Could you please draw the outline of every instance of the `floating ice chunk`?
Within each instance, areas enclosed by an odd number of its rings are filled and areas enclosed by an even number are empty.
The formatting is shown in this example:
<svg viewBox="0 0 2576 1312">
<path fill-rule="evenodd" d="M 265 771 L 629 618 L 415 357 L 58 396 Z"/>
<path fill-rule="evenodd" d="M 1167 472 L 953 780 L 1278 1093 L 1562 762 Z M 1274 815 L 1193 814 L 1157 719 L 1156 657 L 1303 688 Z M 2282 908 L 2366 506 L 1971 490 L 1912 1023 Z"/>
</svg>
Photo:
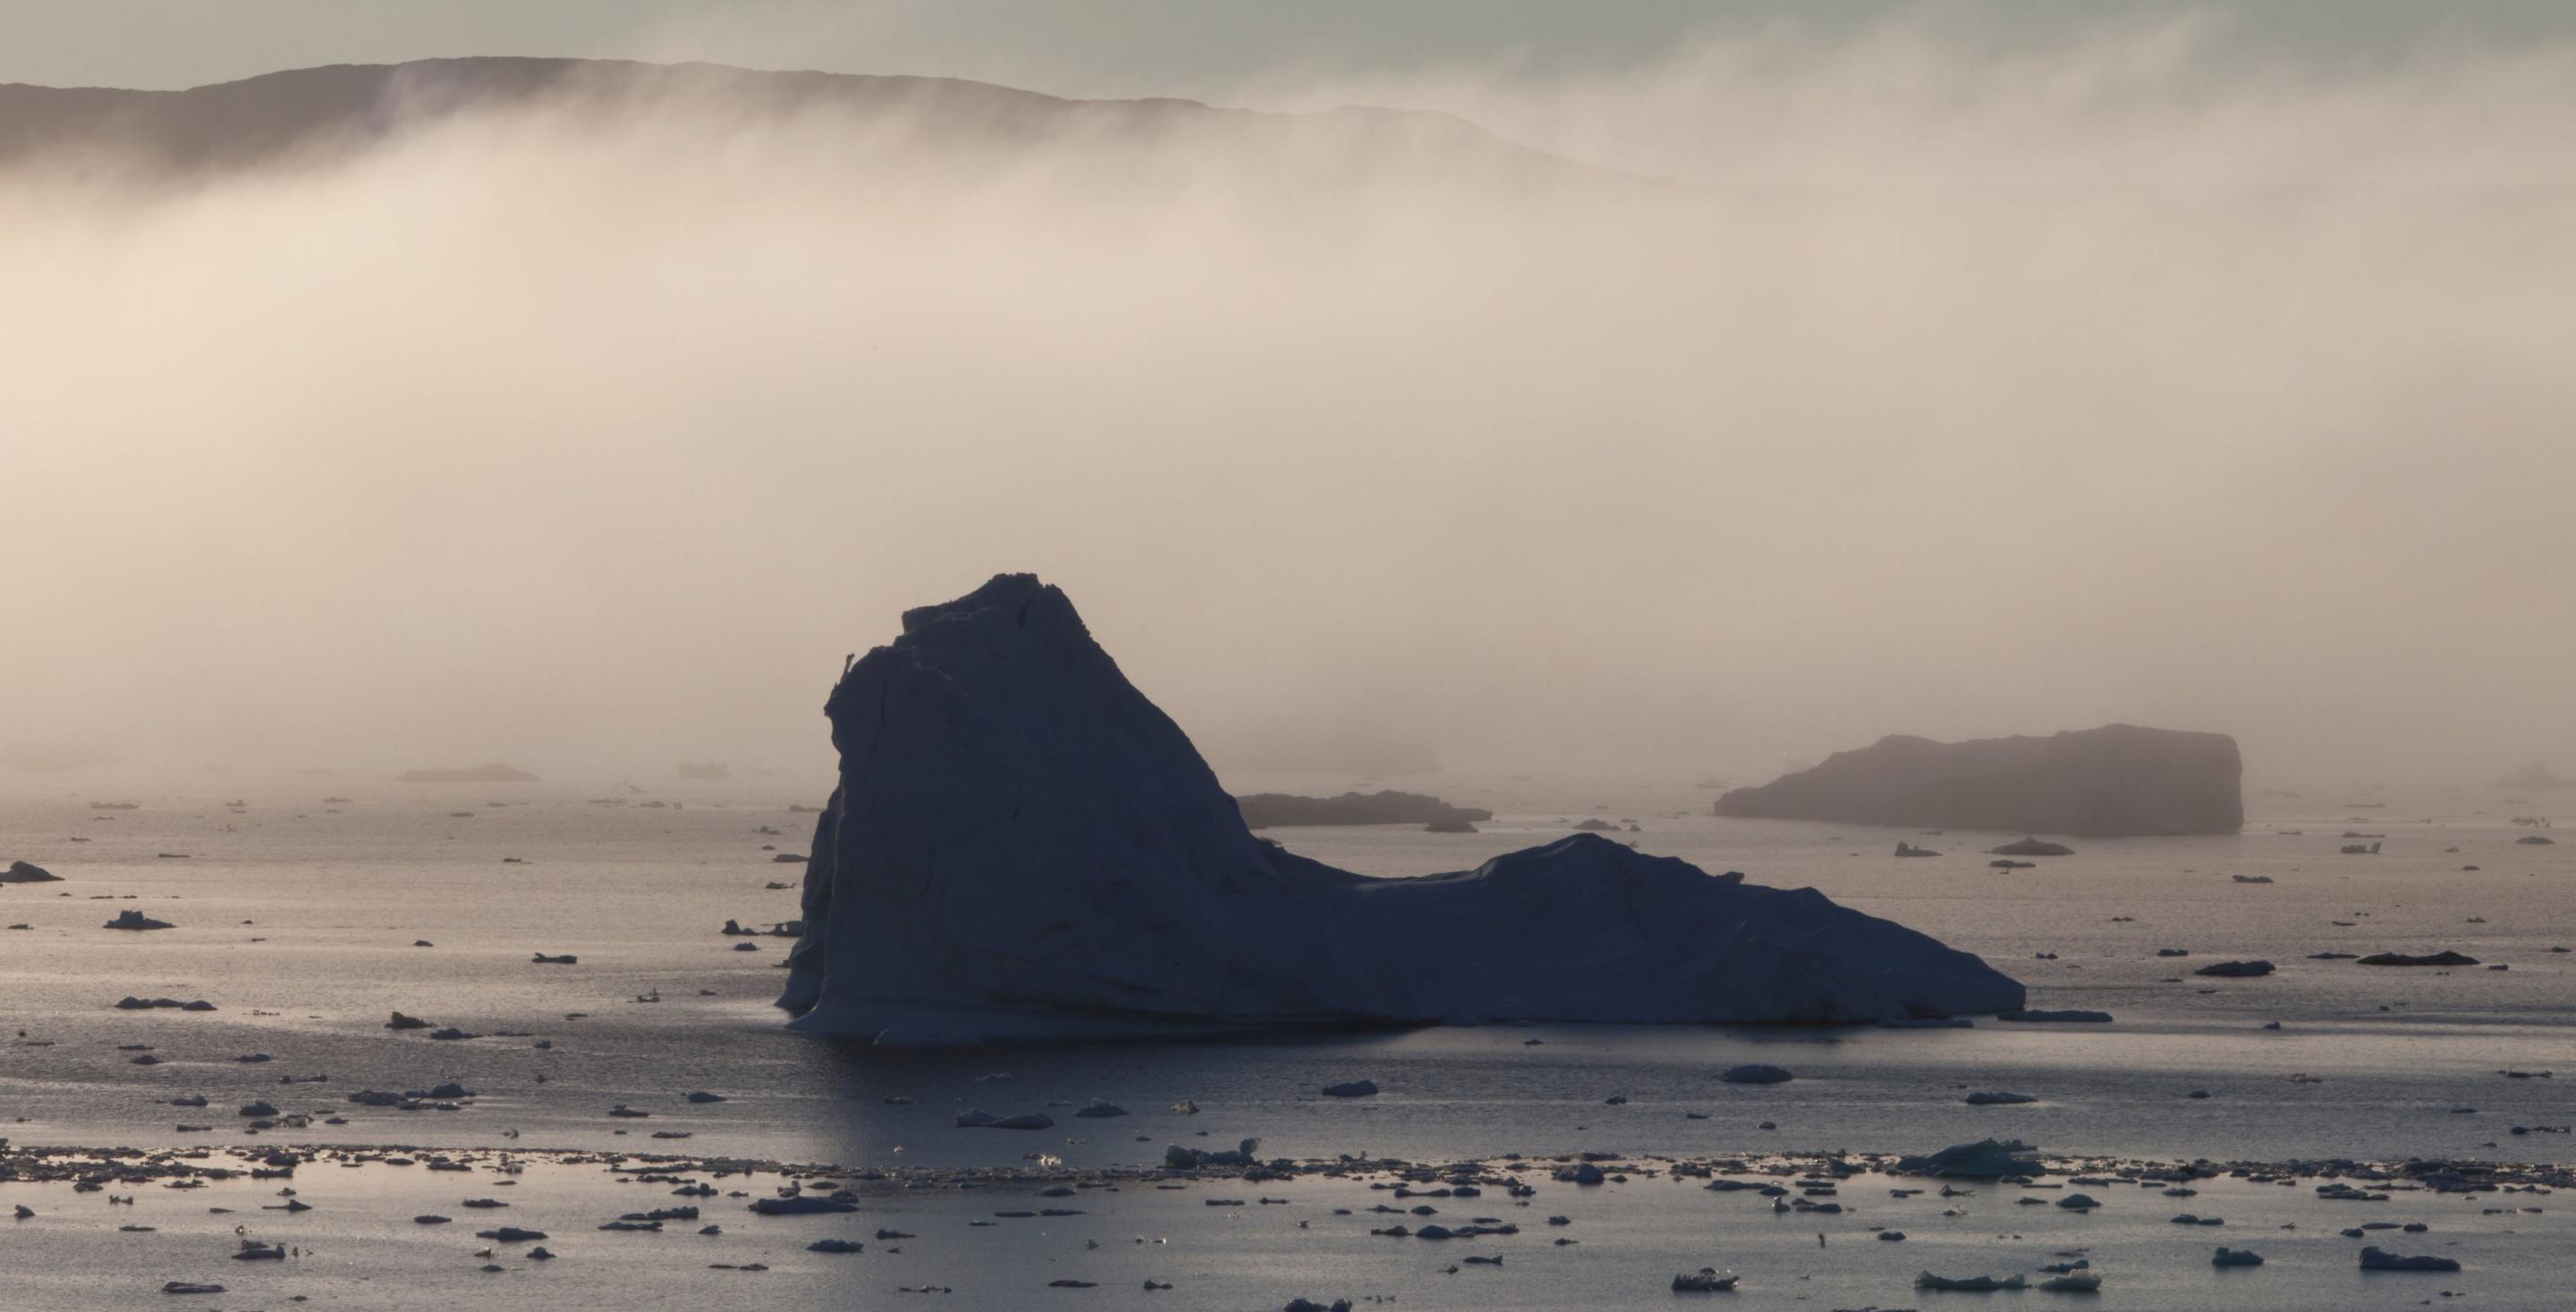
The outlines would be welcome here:
<svg viewBox="0 0 2576 1312">
<path fill-rule="evenodd" d="M 1897 1169 L 1900 1173 L 1941 1177 L 1994 1179 L 2009 1176 L 2034 1174 L 2042 1169 L 2032 1146 L 2016 1140 L 2000 1141 L 1989 1138 L 1974 1143 L 1955 1145 L 1926 1156 L 1900 1158 Z"/>
<path fill-rule="evenodd" d="M 2405 1256 L 2390 1253 L 2375 1247 L 2364 1247 L 2359 1256 L 2359 1266 L 2366 1270 L 2436 1272 L 2457 1272 L 2463 1268 L 2456 1259 L 2431 1255 Z"/>
<path fill-rule="evenodd" d="M 1960 1292 L 1987 1292 L 2024 1289 L 2028 1286 L 2025 1278 L 2017 1274 L 1999 1279 L 1995 1277 L 1984 1275 L 1962 1278 L 1943 1277 L 1928 1271 L 1921 1271 L 1915 1279 L 1914 1287 L 1920 1290 Z"/>
<path fill-rule="evenodd" d="M 987 1128 L 1011 1130 L 1040 1130 L 1053 1128 L 1056 1122 L 1044 1113 L 1026 1113 L 1003 1117 L 997 1117 L 979 1110 L 971 1110 L 957 1115 L 955 1122 L 956 1128 Z"/>
<path fill-rule="evenodd" d="M 2232 960 L 2203 966 L 2193 972 L 2196 976 L 2230 978 L 2246 978 L 2266 976 L 2274 972 L 2274 965 L 2267 960 L 2256 959 L 2243 961 Z"/>
<path fill-rule="evenodd" d="M 1785 1068 L 1766 1064 L 1750 1063 L 1735 1066 L 1726 1070 L 1720 1077 L 1723 1082 L 1734 1084 L 1775 1084 L 1789 1082 L 1795 1077 Z"/>
</svg>

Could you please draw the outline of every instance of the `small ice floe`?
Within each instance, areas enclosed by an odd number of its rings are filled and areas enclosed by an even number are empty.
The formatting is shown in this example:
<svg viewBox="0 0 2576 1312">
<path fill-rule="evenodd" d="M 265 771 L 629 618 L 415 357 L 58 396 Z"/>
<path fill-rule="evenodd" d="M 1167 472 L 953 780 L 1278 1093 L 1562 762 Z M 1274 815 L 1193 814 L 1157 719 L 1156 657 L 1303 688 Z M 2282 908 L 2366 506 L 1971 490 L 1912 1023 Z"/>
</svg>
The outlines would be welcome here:
<svg viewBox="0 0 2576 1312">
<path fill-rule="evenodd" d="M 1954 1145 L 1925 1156 L 1906 1156 L 1899 1159 L 1897 1170 L 1905 1174 L 1981 1179 L 2034 1174 L 2043 1169 L 2032 1146 L 2017 1140 L 1998 1141 L 1990 1138 L 1973 1143 Z"/>
<path fill-rule="evenodd" d="M 2039 1099 L 2032 1095 L 2006 1091 L 1975 1091 L 1966 1095 L 1963 1101 L 1968 1105 L 1975 1106 L 2032 1104 Z"/>
<path fill-rule="evenodd" d="M 2482 964 L 2476 959 L 2451 949 L 2432 954 L 2412 955 L 2393 952 L 2382 952 L 2358 958 L 2358 964 L 2373 966 L 2415 967 L 2446 967 L 2469 966 Z"/>
<path fill-rule="evenodd" d="M 957 1115 L 954 1123 L 957 1128 L 986 1128 L 1012 1130 L 1041 1130 L 1053 1128 L 1056 1122 L 1044 1113 L 1024 1113 L 1001 1118 L 979 1110 L 971 1110 Z"/>
<path fill-rule="evenodd" d="M 1795 1076 L 1787 1069 L 1772 1065 L 1756 1063 L 1749 1063 L 1728 1068 L 1720 1077 L 1723 1082 L 1734 1084 L 1777 1084 L 1791 1081 Z"/>
<path fill-rule="evenodd" d="M 130 909 L 119 913 L 117 917 L 104 925 L 106 929 L 138 931 L 170 929 L 174 927 L 172 923 L 147 917 L 138 910 Z"/>
<path fill-rule="evenodd" d="M 2028 1287 L 2025 1278 L 2018 1274 L 2002 1278 L 1985 1275 L 1962 1278 L 1943 1277 L 1927 1270 L 1918 1273 L 1913 1286 L 1919 1290 L 1955 1292 L 1991 1292 L 2003 1290 L 2019 1290 Z"/>
<path fill-rule="evenodd" d="M 1326 1097 L 1351 1098 L 1373 1096 L 1380 1092 L 1378 1085 L 1371 1078 L 1330 1084 L 1323 1087 L 1321 1093 Z"/>
<path fill-rule="evenodd" d="M 166 1295 L 212 1295 L 227 1292 L 227 1287 L 220 1284 L 172 1280 L 164 1283 L 160 1291 Z"/>
<path fill-rule="evenodd" d="M 2059 856 L 2074 855 L 2074 850 L 2063 845 L 2030 837 L 1986 850 L 1991 855 L 2012 857 L 2029 856 Z"/>
<path fill-rule="evenodd" d="M 776 1216 L 855 1212 L 858 1207 L 857 1200 L 836 1195 L 828 1196 L 798 1194 L 757 1199 L 748 1206 L 750 1210 L 760 1215 Z"/>
<path fill-rule="evenodd" d="M 1194 1149 L 1179 1145 L 1168 1145 L 1165 1155 L 1165 1165 L 1179 1169 L 1189 1169 L 1201 1166 L 1251 1166 L 1257 1164 L 1255 1157 L 1259 1144 L 1258 1138 L 1245 1138 L 1232 1150 L 1210 1150 Z"/>
<path fill-rule="evenodd" d="M 2114 1019 L 2109 1012 L 2078 1009 L 2041 1010 L 2037 1009 L 2020 1009 L 2000 1012 L 1995 1017 L 2000 1021 L 2023 1023 L 2109 1023 Z"/>
<path fill-rule="evenodd" d="M 1079 1118 L 1107 1118 L 1122 1117 L 1128 1115 L 1127 1111 L 1115 1104 L 1099 1098 L 1094 1098 L 1087 1101 L 1072 1114 Z"/>
<path fill-rule="evenodd" d="M 2274 972 L 2274 965 L 2266 959 L 2239 961 L 2231 960 L 2201 967 L 2193 972 L 2196 976 L 2230 978 L 2246 978 L 2266 976 Z"/>
<path fill-rule="evenodd" d="M 2250 1250 L 2233 1249 L 2221 1246 L 2215 1249 L 2211 1261 L 2212 1267 L 2253 1267 L 2262 1265 L 2265 1261 L 2260 1255 Z"/>
<path fill-rule="evenodd" d="M 1704 1267 L 1695 1272 L 1674 1275 L 1671 1285 L 1672 1292 L 1723 1292 L 1735 1290 L 1741 1278 L 1736 1273 Z"/>
<path fill-rule="evenodd" d="M 2389 1253 L 2374 1246 L 2364 1247 L 2359 1256 L 2359 1267 L 2365 1270 L 2433 1272 L 2458 1272 L 2463 1268 L 2456 1259 L 2431 1255 L 2405 1256 Z"/>
<path fill-rule="evenodd" d="M 573 954 L 550 955 L 542 952 L 538 952 L 533 955 L 532 964 L 562 964 L 569 965 L 578 963 L 578 957 Z"/>
<path fill-rule="evenodd" d="M 2087 1271 L 2056 1276 L 2041 1282 L 2036 1288 L 2044 1292 L 2099 1293 L 2103 1278 Z"/>
</svg>

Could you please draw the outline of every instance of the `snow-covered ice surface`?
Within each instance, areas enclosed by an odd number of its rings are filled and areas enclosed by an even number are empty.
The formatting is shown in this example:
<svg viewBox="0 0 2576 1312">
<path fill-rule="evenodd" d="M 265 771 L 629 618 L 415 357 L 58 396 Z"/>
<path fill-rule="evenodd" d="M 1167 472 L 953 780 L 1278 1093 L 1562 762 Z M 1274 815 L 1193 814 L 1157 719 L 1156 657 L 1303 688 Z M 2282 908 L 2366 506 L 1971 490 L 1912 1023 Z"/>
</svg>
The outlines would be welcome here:
<svg viewBox="0 0 2576 1312">
<path fill-rule="evenodd" d="M 1363 1152 L 1420 1160 L 1591 1151 L 1688 1156 L 1822 1149 L 1912 1153 L 1995 1134 L 2063 1153 L 2173 1160 L 2436 1156 L 2567 1162 L 2576 1142 L 2512 1127 L 2576 1124 L 2576 957 L 2546 950 L 2576 943 L 2576 844 L 2519 848 L 2507 793 L 2388 791 L 2384 811 L 2261 796 L 2243 836 L 2089 842 L 2033 871 L 1991 871 L 1982 856 L 1897 861 L 1892 830 L 1714 819 L 1689 782 L 1445 774 L 1395 782 L 1499 813 L 1478 835 L 1377 828 L 1283 833 L 1293 852 L 1395 877 L 1459 869 L 1563 835 L 1577 819 L 1637 820 L 1641 850 L 1825 894 L 2009 966 L 2031 985 L 2031 1006 L 2107 1009 L 2115 1024 L 1926 1030 L 1568 1026 L 1449 1028 L 1240 1041 L 893 1052 L 785 1032 L 774 1007 L 785 939 L 738 954 L 716 928 L 798 914 L 765 845 L 804 851 L 817 792 L 801 775 L 645 786 L 623 806 L 593 805 L 616 781 L 404 787 L 358 777 L 111 786 L 0 778 L 0 859 L 32 859 L 66 880 L 1 892 L 0 972 L 0 1135 L 22 1145 L 238 1146 L 273 1141 L 684 1151 L 862 1167 L 1015 1167 L 1037 1152 L 1084 1170 L 1146 1166 L 1171 1142 L 1309 1158 Z M 1573 1215 L 1577 1248 L 1521 1236 L 1499 1272 L 1398 1242 L 1294 1226 L 1352 1202 L 1349 1189 L 1317 1181 L 1122 1193 L 1096 1231 L 967 1226 L 965 1217 L 1014 1207 L 970 1192 L 910 1190 L 885 1207 L 945 1211 L 959 1237 L 905 1252 L 975 1282 L 791 1250 L 768 1276 L 711 1271 L 681 1236 L 593 1233 L 638 1186 L 573 1184 L 533 1222 L 563 1259 L 486 1278 L 464 1239 L 413 1234 L 414 1195 L 357 1208 L 378 1184 L 475 1196 L 417 1168 L 304 1168 L 297 1183 L 336 1275 L 306 1306 L 521 1308 L 622 1291 L 617 1305 L 699 1307 L 751 1296 L 779 1308 L 913 1303 L 897 1284 L 954 1283 L 950 1305 L 1274 1308 L 1292 1298 L 1398 1292 L 1408 1307 L 1668 1306 L 1671 1274 L 1717 1264 L 1747 1275 L 1737 1307 L 1929 1307 L 2058 1296 L 1916 1294 L 1913 1273 L 2006 1275 L 2063 1232 L 2092 1236 L 2107 1308 L 2414 1308 L 2452 1288 L 2484 1308 L 2564 1307 L 2564 1212 L 2487 1218 L 2488 1201 L 2325 1205 L 2301 1188 L 2215 1183 L 2192 1200 L 2082 1186 L 2109 1205 L 2088 1217 L 1986 1204 L 1960 1224 L 1846 1183 L 1842 1198 L 1868 1202 L 1819 1254 L 1812 1219 L 1662 1181 L 1543 1190 L 1520 1220 Z M 266 1263 L 194 1263 L 242 1218 L 180 1214 L 233 1201 L 159 1189 L 0 1184 L 0 1307 L 283 1308 Z M 2431 1235 L 2371 1238 L 2384 1249 L 2462 1255 L 2463 1274 L 2359 1276 L 2336 1220 L 2426 1220 Z M 1147 1297 L 1139 1266 L 1086 1291 L 1044 1288 L 1068 1263 L 1129 1261 L 1135 1235 L 1175 1240 L 1194 1284 Z M 2377 970 L 2307 954 L 2446 948 L 2513 969 Z M 480 1094 L 454 1112 L 354 1106 L 350 1091 L 423 1089 L 452 1078 Z M 253 1097 L 349 1121 L 249 1136 L 232 1109 Z M 955 1130 L 967 1109 L 1054 1115 L 1054 1132 Z M 1234 789 L 1337 793 L 1362 781 L 1341 775 L 1226 778 Z M 2194 963 L 2261 956 L 2281 966 L 2265 979 L 2194 979 Z M 450 1043 L 381 1028 L 392 1009 L 488 1037 Z M 1796 1073 L 1784 1086 L 1724 1086 L 1725 1068 L 1759 1060 Z M 216 1013 L 113 1010 L 124 995 L 212 1000 Z M 211 1279 L 257 1293 L 162 1300 L 163 1279 Z M 142 936 L 97 928 L 128 905 L 178 926 Z M 2388 833 L 2380 857 L 2336 856 L 2343 828 Z M 2264 1253 L 2262 1269 L 2211 1272 L 2218 1243 Z M 1967 1107 L 1966 1092 L 1999 1087 L 2038 1096 L 2031 1106 Z M 1970 853 L 2020 835 L 1901 836 Z M 1365 1077 L 1383 1088 L 1373 1099 L 1323 1099 L 1322 1085 Z M 1095 1096 L 1133 1113 L 1102 1122 L 1069 1115 Z M 924 1227 L 867 1213 L 840 1234 Z M 2219 1231 L 2168 1225 L 2183 1210 L 2226 1217 Z M 577 966 L 531 965 L 534 952 L 578 954 Z M 750 1243 L 768 1223 L 716 1219 Z M 96 799 L 136 800 L 136 812 L 90 812 Z M 13 1231 L 7 1210 L 23 1200 L 40 1215 Z"/>
<path fill-rule="evenodd" d="M 2022 1006 L 2023 988 L 1988 965 L 1901 925 L 1836 906 L 1816 891 L 1772 888 L 1581 833 L 1491 859 L 1475 870 L 1393 881 L 1352 875 L 1255 837 L 1182 730 L 1128 681 L 1061 592 L 1029 575 L 999 575 L 967 597 L 905 612 L 900 637 L 856 660 L 827 701 L 840 782 L 817 828 L 802 908 L 805 931 L 783 999 L 808 1033 L 973 1041 L 1223 1025 L 1494 1019 L 1630 1022 L 1844 1022 L 1997 1012 Z"/>
</svg>

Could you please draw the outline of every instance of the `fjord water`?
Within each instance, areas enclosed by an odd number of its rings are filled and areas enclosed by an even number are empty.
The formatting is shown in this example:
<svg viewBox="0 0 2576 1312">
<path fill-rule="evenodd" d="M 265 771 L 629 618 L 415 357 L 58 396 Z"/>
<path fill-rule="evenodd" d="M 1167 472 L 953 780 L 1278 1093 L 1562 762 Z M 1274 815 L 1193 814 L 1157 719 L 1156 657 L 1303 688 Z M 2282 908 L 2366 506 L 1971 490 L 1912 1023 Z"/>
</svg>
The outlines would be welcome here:
<svg viewBox="0 0 2576 1312">
<path fill-rule="evenodd" d="M 0 969 L 0 1111 L 20 1144 L 166 1145 L 250 1098 L 348 1118 L 297 1132 L 298 1141 L 493 1146 L 507 1129 L 526 1147 L 651 1148 L 850 1165 L 1011 1163 L 1034 1145 L 948 1125 L 968 1106 L 1006 1114 L 1102 1096 L 1136 1115 L 1072 1126 L 1043 1147 L 1079 1167 L 1147 1163 L 1168 1143 L 1260 1136 L 1267 1154 L 1367 1153 L 1425 1159 L 1586 1150 L 1694 1154 L 1783 1149 L 1920 1150 L 1987 1134 L 2016 1135 L 2053 1152 L 2186 1159 L 2566 1157 L 2567 1137 L 2512 1128 L 2576 1122 L 2576 956 L 2549 950 L 2576 944 L 2576 843 L 2525 846 L 2510 819 L 2548 805 L 2477 790 L 2252 798 L 2242 835 L 2086 841 L 2030 870 L 1991 870 L 1982 849 L 2016 836 L 1712 818 L 1708 792 L 1664 783 L 1446 776 L 1400 782 L 1499 813 L 1479 834 L 1437 835 L 1401 827 L 1285 829 L 1271 836 L 1326 863 L 1388 877 L 1436 873 L 1559 836 L 1585 817 L 1637 823 L 1625 841 L 1764 883 L 1808 886 L 1981 955 L 2031 985 L 2033 1007 L 2109 1010 L 2111 1026 L 1978 1023 L 1968 1030 L 1475 1026 L 1213 1042 L 894 1052 L 789 1035 L 771 1005 L 788 939 L 719 936 L 727 917 L 755 927 L 796 917 L 802 869 L 766 851 L 805 852 L 816 803 L 775 778 L 608 793 L 608 785 L 424 785 L 323 778 L 174 791 L 14 782 L 0 810 L 0 857 L 35 860 L 66 882 L 0 887 Z M 423 1089 L 451 1079 L 481 1095 L 460 1112 L 405 1112 L 341 1104 L 355 1088 Z M 2484 963 L 2452 970 L 2372 968 L 2309 954 L 2450 949 Z M 1717 1072 L 1756 1059 L 1797 1072 L 1787 1086 L 1724 1086 Z M 382 1028 L 395 1010 L 486 1037 L 447 1043 Z M 1339 791 L 1353 779 L 1276 776 L 1228 780 L 1238 790 Z M 215 1002 L 212 1014 L 112 1010 L 126 994 Z M 2268 979 L 2201 979 L 2198 965 L 2254 957 L 2276 963 Z M 1386 1091 L 1360 1104 L 1317 1098 L 1321 1084 L 1366 1076 Z M 177 926 L 143 934 L 100 928 L 129 907 Z M 2028 1107 L 1966 1107 L 1971 1088 L 2034 1094 Z M 2386 835 L 2378 856 L 2339 856 L 2346 829 Z M 1892 858 L 1899 838 L 1943 851 L 1939 859 Z M 210 1097 L 210 1112 L 174 1113 L 167 1098 Z M 650 1121 L 607 1118 L 618 1102 L 653 1109 Z M 728 1101 L 692 1107 L 678 1095 L 702 1088 Z"/>
<path fill-rule="evenodd" d="M 675 787 L 412 785 L 332 779 L 188 790 L 13 787 L 0 809 L 0 855 L 39 862 L 66 882 L 2 886 L 0 966 L 0 1137 L 31 1145 L 256 1153 L 268 1144 L 400 1145 L 463 1156 L 469 1175 L 403 1169 L 423 1152 L 308 1162 L 291 1187 L 317 1210 L 281 1220 L 276 1182 L 236 1177 L 182 1192 L 128 1184 L 124 1207 L 60 1182 L 6 1187 L 37 1215 L 12 1224 L 0 1304 L 81 1311 L 163 1306 L 703 1308 L 750 1294 L 777 1308 L 924 1302 L 998 1312 L 1058 1298 L 1094 1307 L 1276 1308 L 1293 1295 L 1394 1297 L 1418 1309 L 1662 1305 L 1671 1271 L 1720 1264 L 1747 1274 L 1735 1308 L 1929 1306 L 1912 1272 L 2007 1274 L 2089 1253 L 2110 1308 L 2415 1307 L 2456 1289 L 2486 1308 L 2562 1307 L 2567 1220 L 2533 1196 L 2400 1194 L 2365 1211 L 2257 1180 L 2207 1179 L 2186 1203 L 2122 1184 L 2098 1213 L 2025 1205 L 2005 1186 L 1957 1199 L 1888 1197 L 1894 1179 L 1845 1180 L 1842 1215 L 1814 1219 L 1651 1171 L 1580 1190 L 1526 1163 L 1537 1197 L 1440 1203 L 1449 1222 L 1479 1210 L 1524 1223 L 1518 1236 L 1444 1245 L 1370 1235 L 1383 1183 L 1313 1176 L 1253 1185 L 1091 1177 L 1045 1216 L 1038 1181 L 978 1178 L 970 1168 L 1142 1168 L 1165 1150 L 1259 1138 L 1263 1155 L 1415 1159 L 1918 1151 L 1990 1134 L 2026 1138 L 2054 1154 L 2164 1160 L 2455 1157 L 2564 1161 L 2568 1136 L 2512 1129 L 2576 1123 L 2576 955 L 2576 844 L 2524 846 L 2508 817 L 2542 808 L 2476 792 L 2356 797 L 2365 807 L 2264 798 L 2241 836 L 2093 841 L 2029 871 L 1991 871 L 1981 850 L 2009 837 L 1710 818 L 1707 792 L 1665 784 L 1451 776 L 1401 782 L 1500 813 L 1473 836 L 1390 828 L 1278 830 L 1281 842 L 1336 865 L 1396 877 L 1460 868 L 1596 818 L 1636 821 L 1641 848 L 1828 894 L 1985 956 L 2032 985 L 2032 1006 L 2110 1010 L 2111 1026 L 1978 1023 L 1966 1030 L 1474 1026 L 1207 1042 L 897 1052 L 788 1034 L 771 1004 L 787 940 L 720 936 L 727 917 L 755 927 L 796 916 L 801 867 L 773 857 L 807 850 L 815 801 L 772 779 Z M 859 1214 L 755 1219 L 743 1207 L 792 1177 L 701 1172 L 721 1234 L 599 1234 L 602 1219 L 681 1200 L 614 1164 L 650 1152 L 910 1171 L 857 1178 Z M 2429 1223 L 2399 1247 L 2462 1258 L 2460 1276 L 2358 1273 L 2339 1225 Z M 487 1192 L 510 1200 L 509 1223 L 547 1232 L 555 1262 L 411 1219 Z M 2445 948 L 2512 969 L 2375 969 L 2307 954 Z M 478 1095 L 446 1111 L 353 1106 L 349 1091 L 422 1089 L 452 1079 Z M 1051 1132 L 953 1128 L 962 1110 L 1054 1111 Z M 246 1217 L 252 1234 L 298 1245 L 289 1263 L 223 1261 Z M 2192 966 L 2258 956 L 2280 967 L 2267 979 L 2198 979 Z M 1717 1074 L 1744 1060 L 1790 1067 L 1793 1083 L 1731 1087 Z M 453 1042 L 382 1028 L 394 1009 L 482 1036 Z M 259 1134 L 235 1110 L 255 1098 L 313 1120 Z M 213 1001 L 215 1013 L 113 1010 L 124 995 Z M 1238 790 L 1340 791 L 1352 779 L 1230 779 Z M 2207 1251 L 2222 1242 L 2265 1252 L 2260 1271 L 2212 1270 Z M 2380 856 L 2338 856 L 2345 829 L 2387 834 Z M 227 1282 L 214 1299 L 163 1298 L 167 1279 Z M 100 928 L 128 908 L 176 925 L 140 934 Z M 1130 1110 L 1125 1119 L 1073 1119 L 1069 1105 L 1100 1096 Z M 2034 1094 L 2029 1106 L 1966 1107 L 1970 1088 Z M 1379 1097 L 1325 1099 L 1322 1084 L 1365 1076 Z M 867 1242 L 857 1256 L 807 1251 L 827 1236 Z M 1894 859 L 1899 837 L 1947 855 Z M 2171 1225 L 2185 1207 L 2227 1227 Z"/>
</svg>

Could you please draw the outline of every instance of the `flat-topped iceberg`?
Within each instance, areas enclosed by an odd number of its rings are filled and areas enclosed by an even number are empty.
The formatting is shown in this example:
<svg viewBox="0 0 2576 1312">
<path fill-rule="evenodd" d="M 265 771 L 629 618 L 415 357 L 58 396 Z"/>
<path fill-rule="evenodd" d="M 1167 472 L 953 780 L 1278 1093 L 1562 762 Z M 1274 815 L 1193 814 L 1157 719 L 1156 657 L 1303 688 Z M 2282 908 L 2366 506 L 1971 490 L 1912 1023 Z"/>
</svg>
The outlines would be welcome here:
<svg viewBox="0 0 2576 1312">
<path fill-rule="evenodd" d="M 1866 748 L 1835 753 L 1818 766 L 1719 796 L 1713 813 L 1725 817 L 1815 820 L 1915 828 L 1978 829 L 2103 837 L 2235 833 L 2243 826 L 2240 751 L 2228 735 L 2113 725 L 2043 737 L 2023 736 L 1944 743 L 1909 735 L 1891 735 Z M 1990 849 L 1996 856 L 2068 855 L 2070 848 L 2035 839 Z"/>
<path fill-rule="evenodd" d="M 1805 890 L 1766 888 L 1588 834 L 1501 856 L 1472 871 L 1414 879 L 1374 879 L 1327 867 L 1255 836 L 1181 729 L 1128 682 L 1060 591 L 1026 575 L 1003 575 L 957 601 L 906 612 L 902 636 L 851 664 L 825 706 L 841 761 L 839 786 L 818 820 L 784 1006 L 808 1033 L 940 1035 L 957 1042 L 1242 1030 L 1273 1026 L 1499 1020 L 1670 1023 L 1846 1023 L 2007 1010 L 2025 1001 L 2022 986 L 1971 955 Z"/>
</svg>

